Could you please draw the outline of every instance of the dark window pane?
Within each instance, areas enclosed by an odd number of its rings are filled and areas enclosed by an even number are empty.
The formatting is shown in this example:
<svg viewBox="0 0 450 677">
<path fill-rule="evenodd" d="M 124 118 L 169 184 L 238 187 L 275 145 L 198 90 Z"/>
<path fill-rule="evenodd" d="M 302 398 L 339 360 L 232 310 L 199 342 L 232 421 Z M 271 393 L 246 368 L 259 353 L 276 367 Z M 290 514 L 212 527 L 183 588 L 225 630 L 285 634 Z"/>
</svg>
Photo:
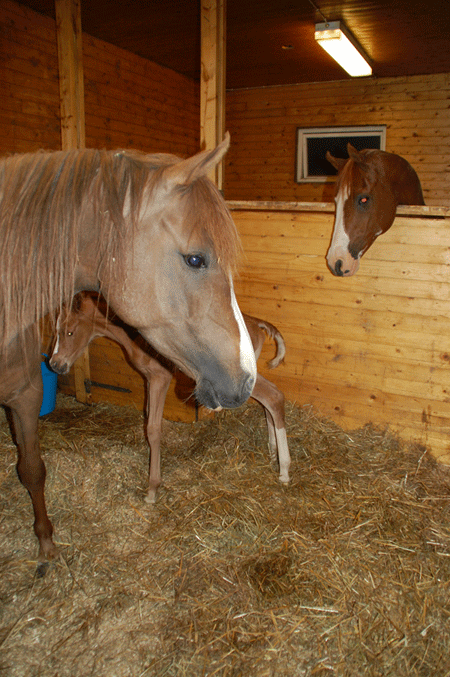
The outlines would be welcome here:
<svg viewBox="0 0 450 677">
<path fill-rule="evenodd" d="M 348 158 L 347 147 L 347 143 L 350 143 L 358 150 L 370 148 L 376 149 L 380 149 L 380 135 L 373 136 L 352 136 L 307 138 L 308 176 L 328 176 L 337 174 L 337 170 L 326 160 L 326 152 L 329 151 L 335 157 Z"/>
</svg>

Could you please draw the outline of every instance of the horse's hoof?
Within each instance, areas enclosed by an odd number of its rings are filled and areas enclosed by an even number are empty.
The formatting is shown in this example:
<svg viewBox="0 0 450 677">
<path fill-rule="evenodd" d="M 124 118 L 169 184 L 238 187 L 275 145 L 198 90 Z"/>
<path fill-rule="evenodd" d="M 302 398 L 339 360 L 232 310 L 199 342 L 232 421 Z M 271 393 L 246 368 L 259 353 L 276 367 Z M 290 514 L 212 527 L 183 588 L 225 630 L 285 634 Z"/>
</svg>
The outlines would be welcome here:
<svg viewBox="0 0 450 677">
<path fill-rule="evenodd" d="M 52 538 L 45 538 L 40 541 L 40 545 L 38 557 L 38 563 L 43 564 L 47 563 L 59 557 L 59 551 L 53 542 Z"/>
<path fill-rule="evenodd" d="M 52 564 L 48 561 L 44 561 L 42 562 L 38 562 L 38 564 L 36 570 L 36 578 L 41 579 L 39 578 L 43 578 L 46 574 L 51 565 Z"/>
<path fill-rule="evenodd" d="M 286 485 L 290 483 L 290 477 L 288 476 L 281 476 L 280 474 L 279 479 L 279 480 L 281 483 Z"/>
<path fill-rule="evenodd" d="M 156 490 L 149 490 L 144 499 L 147 504 L 155 504 L 156 502 Z"/>
</svg>

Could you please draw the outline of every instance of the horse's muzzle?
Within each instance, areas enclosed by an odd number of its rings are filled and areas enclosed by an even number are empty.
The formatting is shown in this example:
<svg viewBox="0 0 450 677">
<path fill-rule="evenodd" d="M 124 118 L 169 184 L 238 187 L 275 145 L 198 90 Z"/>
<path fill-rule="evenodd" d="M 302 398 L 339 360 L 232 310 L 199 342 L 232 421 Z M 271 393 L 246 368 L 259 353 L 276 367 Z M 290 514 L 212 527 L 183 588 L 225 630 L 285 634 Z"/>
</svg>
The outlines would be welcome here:
<svg viewBox="0 0 450 677">
<path fill-rule="evenodd" d="M 196 391 L 196 397 L 199 403 L 209 409 L 214 410 L 220 408 L 231 409 L 236 408 L 245 403 L 250 396 L 253 390 L 255 379 L 252 375 L 247 375 L 244 380 L 241 386 L 236 388 L 226 387 L 220 383 L 214 385 L 207 379 L 203 379 L 197 384 Z"/>
<path fill-rule="evenodd" d="M 49 363 L 49 365 L 52 370 L 53 371 L 59 375 L 65 375 L 70 371 L 70 367 L 68 363 L 67 362 L 63 362 L 61 363 L 55 359 L 54 358 L 50 358 Z"/>
<path fill-rule="evenodd" d="M 327 261 L 329 269 L 335 276 L 342 277 L 348 277 L 354 275 L 357 271 L 359 267 L 359 258 L 355 259 L 350 256 L 346 256 L 346 257 L 338 259 L 334 261 Z"/>
</svg>

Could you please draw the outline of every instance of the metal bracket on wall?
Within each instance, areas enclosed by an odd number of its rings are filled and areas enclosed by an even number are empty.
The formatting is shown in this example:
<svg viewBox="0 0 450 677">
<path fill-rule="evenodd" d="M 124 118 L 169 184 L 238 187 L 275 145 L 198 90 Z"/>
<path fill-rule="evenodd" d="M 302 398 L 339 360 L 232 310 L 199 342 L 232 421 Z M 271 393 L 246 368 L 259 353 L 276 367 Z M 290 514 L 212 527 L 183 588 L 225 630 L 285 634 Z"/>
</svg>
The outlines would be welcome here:
<svg viewBox="0 0 450 677">
<path fill-rule="evenodd" d="M 118 386 L 114 386 L 114 385 L 97 382 L 89 379 L 85 379 L 84 382 L 85 389 L 87 393 L 91 393 L 91 387 L 96 387 L 119 392 L 128 393 L 133 392 L 129 389 Z"/>
</svg>

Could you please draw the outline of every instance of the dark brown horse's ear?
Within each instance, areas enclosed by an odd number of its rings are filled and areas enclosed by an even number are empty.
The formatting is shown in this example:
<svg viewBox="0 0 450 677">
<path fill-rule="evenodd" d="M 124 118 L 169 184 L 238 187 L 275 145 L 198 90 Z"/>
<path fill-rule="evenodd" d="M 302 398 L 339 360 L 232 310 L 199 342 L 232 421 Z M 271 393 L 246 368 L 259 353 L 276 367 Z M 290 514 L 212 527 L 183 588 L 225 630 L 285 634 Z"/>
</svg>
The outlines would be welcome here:
<svg viewBox="0 0 450 677">
<path fill-rule="evenodd" d="M 353 159 L 356 163 L 362 163 L 363 159 L 359 151 L 353 146 L 349 143 L 347 145 L 347 149 L 349 157 L 349 158 Z"/>
<path fill-rule="evenodd" d="M 341 158 L 337 158 L 331 155 L 331 154 L 328 150 L 326 154 L 326 159 L 339 171 L 345 164 L 348 160 Z"/>
<path fill-rule="evenodd" d="M 207 176 L 210 171 L 220 162 L 228 150 L 230 143 L 230 133 L 226 132 L 224 139 L 215 149 L 202 151 L 187 159 L 170 166 L 164 171 L 164 175 L 167 181 L 174 185 L 188 185 L 192 183 L 202 176 Z"/>
<path fill-rule="evenodd" d="M 350 158 L 362 169 L 367 169 L 368 167 L 367 163 L 364 156 L 361 151 L 359 151 L 349 143 L 347 145 L 347 150 Z"/>
</svg>

